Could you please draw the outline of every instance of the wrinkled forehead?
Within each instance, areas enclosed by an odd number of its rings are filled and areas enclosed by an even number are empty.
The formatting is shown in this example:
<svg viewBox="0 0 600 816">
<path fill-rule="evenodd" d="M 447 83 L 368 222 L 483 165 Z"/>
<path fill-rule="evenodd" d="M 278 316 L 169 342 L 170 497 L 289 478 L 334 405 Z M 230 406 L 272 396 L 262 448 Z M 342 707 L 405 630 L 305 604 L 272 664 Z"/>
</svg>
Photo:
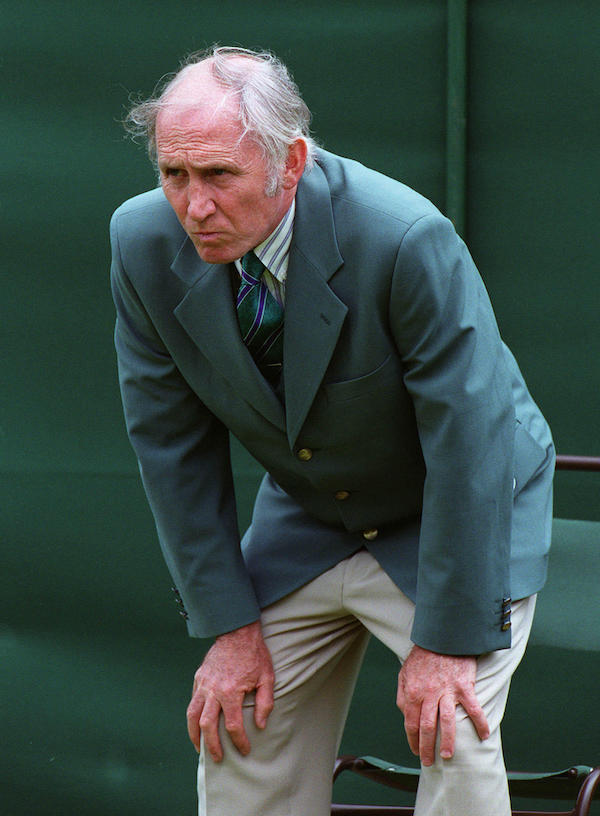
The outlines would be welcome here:
<svg viewBox="0 0 600 816">
<path fill-rule="evenodd" d="M 196 137 L 222 138 L 231 141 L 241 142 L 243 137 L 243 130 L 238 117 L 237 111 L 225 106 L 217 107 L 207 102 L 178 100 L 168 104 L 161 109 L 156 119 L 156 135 L 157 145 L 172 135 L 178 134 L 182 138 L 187 137 L 191 138 Z"/>
<path fill-rule="evenodd" d="M 226 162 L 241 167 L 263 167 L 265 159 L 262 151 L 250 135 L 245 134 L 235 112 L 222 108 L 216 110 L 210 106 L 194 104 L 178 104 L 163 108 L 156 123 L 156 154 L 159 166 L 174 162 L 189 161 L 199 166 L 210 162 Z"/>
</svg>

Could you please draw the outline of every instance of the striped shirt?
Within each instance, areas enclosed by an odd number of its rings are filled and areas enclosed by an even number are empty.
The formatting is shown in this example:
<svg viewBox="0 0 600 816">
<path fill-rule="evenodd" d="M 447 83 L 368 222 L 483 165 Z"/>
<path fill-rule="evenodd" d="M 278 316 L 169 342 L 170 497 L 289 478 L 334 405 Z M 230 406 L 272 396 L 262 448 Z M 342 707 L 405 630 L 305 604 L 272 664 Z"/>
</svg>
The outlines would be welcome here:
<svg viewBox="0 0 600 816">
<path fill-rule="evenodd" d="M 266 268 L 263 277 L 268 288 L 281 305 L 284 305 L 285 297 L 285 283 L 287 275 L 289 252 L 293 231 L 295 211 L 295 199 L 291 206 L 274 231 L 262 242 L 254 248 L 254 252 Z M 236 270 L 241 274 L 241 260 L 235 260 Z"/>
</svg>

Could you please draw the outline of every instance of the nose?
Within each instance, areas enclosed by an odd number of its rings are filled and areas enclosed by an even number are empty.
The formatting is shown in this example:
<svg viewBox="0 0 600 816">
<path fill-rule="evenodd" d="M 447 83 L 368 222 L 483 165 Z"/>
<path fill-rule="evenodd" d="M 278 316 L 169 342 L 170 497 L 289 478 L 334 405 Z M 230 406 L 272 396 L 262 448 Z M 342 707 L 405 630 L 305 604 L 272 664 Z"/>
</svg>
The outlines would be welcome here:
<svg viewBox="0 0 600 816">
<path fill-rule="evenodd" d="M 196 221 L 201 222 L 216 212 L 216 205 L 206 184 L 201 180 L 195 180 L 189 184 L 188 191 L 188 202 L 187 213 L 189 217 Z"/>
</svg>

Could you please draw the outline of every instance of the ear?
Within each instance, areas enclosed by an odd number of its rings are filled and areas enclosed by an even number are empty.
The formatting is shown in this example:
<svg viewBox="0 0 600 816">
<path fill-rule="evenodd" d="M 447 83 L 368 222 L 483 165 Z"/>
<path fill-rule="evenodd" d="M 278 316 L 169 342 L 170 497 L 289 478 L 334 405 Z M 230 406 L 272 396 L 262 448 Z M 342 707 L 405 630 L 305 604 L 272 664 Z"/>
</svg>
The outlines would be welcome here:
<svg viewBox="0 0 600 816">
<path fill-rule="evenodd" d="M 282 185 L 284 189 L 291 189 L 297 186 L 304 171 L 307 157 L 307 146 L 304 139 L 300 138 L 291 144 L 288 150 L 288 154 L 283 172 Z"/>
</svg>

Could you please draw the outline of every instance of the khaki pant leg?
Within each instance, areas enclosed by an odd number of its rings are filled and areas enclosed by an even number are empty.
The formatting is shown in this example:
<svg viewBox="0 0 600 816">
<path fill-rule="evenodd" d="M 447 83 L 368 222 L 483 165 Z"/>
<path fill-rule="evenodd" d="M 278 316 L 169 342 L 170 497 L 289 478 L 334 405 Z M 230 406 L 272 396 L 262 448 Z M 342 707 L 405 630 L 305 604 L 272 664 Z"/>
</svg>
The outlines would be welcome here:
<svg viewBox="0 0 600 816">
<path fill-rule="evenodd" d="M 512 676 L 524 654 L 534 616 L 536 595 L 513 604 L 511 617 L 512 625 L 512 645 L 510 649 L 493 652 L 479 659 L 475 691 L 487 717 L 490 728 L 490 737 L 483 742 L 479 739 L 471 722 L 461 706 L 457 710 L 457 732 L 455 756 L 450 760 L 443 760 L 437 755 L 433 766 L 422 769 L 415 816 L 474 816 L 510 816 L 511 808 L 501 742 L 501 722 L 504 714 Z"/>
<path fill-rule="evenodd" d="M 251 745 L 251 753 L 244 758 L 233 747 L 226 732 L 220 728 L 225 757 L 221 763 L 214 763 L 201 747 L 198 771 L 199 816 L 328 816 L 330 812 L 333 767 L 354 687 L 368 641 L 368 632 L 354 617 L 346 614 L 339 604 L 344 563 L 264 611 L 262 617 L 263 632 L 272 656 L 276 674 L 275 705 L 264 732 L 254 726 L 253 699 L 249 697 L 244 707 L 244 718 Z"/>
<path fill-rule="evenodd" d="M 414 816 L 510 816 L 510 805 L 501 742 L 500 726 L 507 700 L 511 678 L 524 654 L 533 619 L 536 598 L 532 597 L 512 604 L 512 647 L 494 652 L 479 658 L 475 691 L 487 717 L 491 732 L 490 737 L 482 743 L 462 707 L 457 707 L 457 726 L 455 756 L 450 760 L 441 760 L 438 749 L 433 767 L 423 767 Z M 368 552 L 362 550 L 351 559 L 344 588 L 344 604 L 373 634 L 396 654 L 401 662 L 406 658 L 412 645 L 409 637 L 415 606 L 396 586 Z M 406 739 L 404 732 L 399 730 L 399 739 Z M 396 701 L 390 700 L 390 711 Z"/>
</svg>

